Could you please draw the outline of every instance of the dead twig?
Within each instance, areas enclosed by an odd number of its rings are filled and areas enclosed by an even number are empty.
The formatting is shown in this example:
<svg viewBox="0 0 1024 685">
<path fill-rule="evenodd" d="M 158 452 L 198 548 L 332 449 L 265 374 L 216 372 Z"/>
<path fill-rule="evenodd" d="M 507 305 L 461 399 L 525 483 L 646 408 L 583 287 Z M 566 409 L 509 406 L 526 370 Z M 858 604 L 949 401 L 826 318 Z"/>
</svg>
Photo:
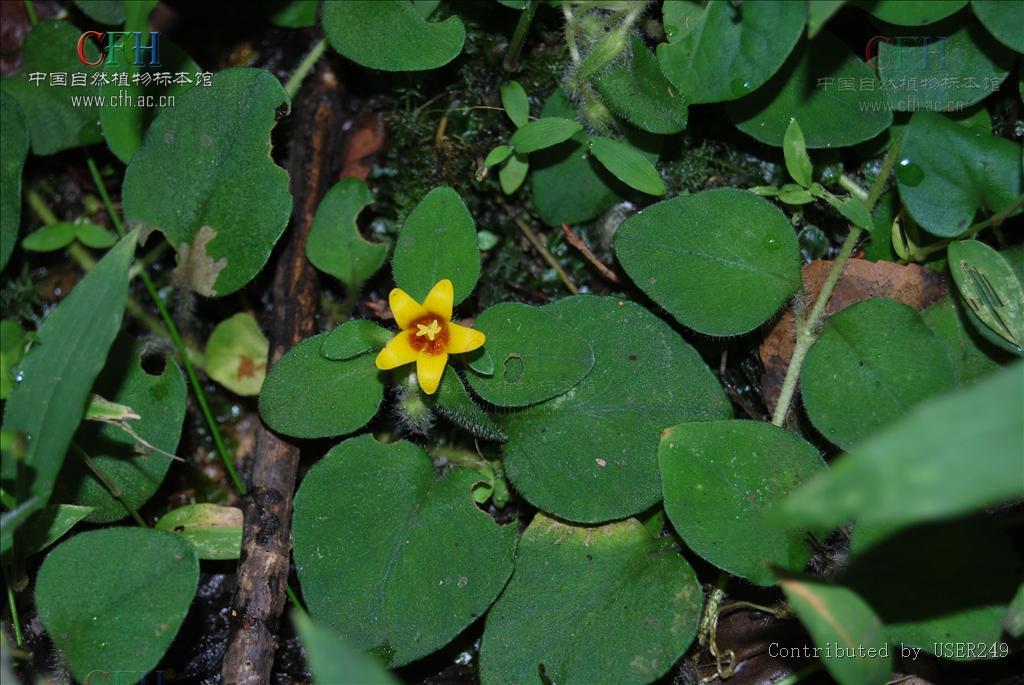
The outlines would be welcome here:
<svg viewBox="0 0 1024 685">
<path fill-rule="evenodd" d="M 620 284 L 620 279 L 613 271 L 597 258 L 579 235 L 571 228 L 567 224 L 562 223 L 562 228 L 566 238 L 571 245 L 579 250 L 583 255 L 601 274 L 605 279 L 614 284 Z"/>
<path fill-rule="evenodd" d="M 527 222 L 518 216 L 510 205 L 499 198 L 498 202 L 505 210 L 516 225 L 549 266 L 554 270 L 568 290 L 574 295 L 580 292 L 573 280 L 565 271 L 543 243 Z"/>
</svg>

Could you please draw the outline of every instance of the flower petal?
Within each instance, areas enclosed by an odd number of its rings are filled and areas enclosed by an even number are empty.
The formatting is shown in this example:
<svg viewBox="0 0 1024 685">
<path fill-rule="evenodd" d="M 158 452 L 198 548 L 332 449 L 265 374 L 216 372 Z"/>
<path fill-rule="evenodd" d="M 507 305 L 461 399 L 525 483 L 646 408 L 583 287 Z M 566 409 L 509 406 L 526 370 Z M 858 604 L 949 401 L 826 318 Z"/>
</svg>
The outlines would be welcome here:
<svg viewBox="0 0 1024 685">
<path fill-rule="evenodd" d="M 426 310 L 402 289 L 394 288 L 389 295 L 389 304 L 396 321 L 400 328 L 405 329 L 409 327 L 412 322 L 427 315 Z"/>
<path fill-rule="evenodd" d="M 383 370 L 388 370 L 416 361 L 418 353 L 411 345 L 409 338 L 410 334 L 406 331 L 402 331 L 392 338 L 378 354 L 375 361 L 377 368 Z"/>
<path fill-rule="evenodd" d="M 443 352 L 435 355 L 424 353 L 419 354 L 416 359 L 417 363 L 417 376 L 420 387 L 426 394 L 431 395 L 435 393 L 438 387 L 447 362 L 448 354 Z"/>
<path fill-rule="evenodd" d="M 452 315 L 454 295 L 452 282 L 448 279 L 442 279 L 435 284 L 430 291 L 424 301 L 423 306 L 429 313 L 437 314 L 446 320 L 450 320 Z"/>
<path fill-rule="evenodd" d="M 448 354 L 456 354 L 468 352 L 478 349 L 485 343 L 485 334 L 480 331 L 453 323 L 448 324 L 449 337 L 447 347 Z"/>
</svg>

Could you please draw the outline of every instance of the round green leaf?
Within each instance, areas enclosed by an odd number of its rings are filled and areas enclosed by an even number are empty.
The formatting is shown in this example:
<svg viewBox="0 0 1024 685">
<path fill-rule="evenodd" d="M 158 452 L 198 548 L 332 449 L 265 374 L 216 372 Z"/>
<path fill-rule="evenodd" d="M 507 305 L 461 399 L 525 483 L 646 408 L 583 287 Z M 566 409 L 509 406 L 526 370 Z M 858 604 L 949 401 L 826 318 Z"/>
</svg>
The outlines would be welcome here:
<svg viewBox="0 0 1024 685">
<path fill-rule="evenodd" d="M 393 271 L 396 284 L 417 301 L 422 302 L 433 286 L 442 279 L 451 279 L 454 289 L 454 303 L 459 304 L 474 290 L 480 273 L 480 253 L 474 220 L 456 191 L 448 187 L 439 187 L 430 191 L 408 216 L 400 231 L 393 259 Z"/>
<path fill-rule="evenodd" d="M 243 529 L 243 514 L 241 509 L 206 503 L 198 503 L 177 508 L 164 515 L 155 525 L 155 529 L 176 533 L 193 546 L 200 559 L 224 560 L 240 558 Z"/>
<path fill-rule="evenodd" d="M 910 118 L 900 149 L 902 158 L 896 170 L 896 178 L 901 199 L 915 221 L 929 233 L 943 237 L 956 237 L 963 234 L 971 225 L 980 208 L 996 214 L 1009 206 L 1024 189 L 1021 165 L 1021 145 L 977 129 L 962 126 L 940 114 L 932 112 L 917 112 Z"/>
<path fill-rule="evenodd" d="M 889 641 L 922 648 L 930 653 L 943 646 L 954 647 L 951 643 L 991 645 L 1000 641 L 1003 617 L 1020 581 L 1023 568 L 1012 545 L 1004 533 L 985 521 L 962 521 L 925 525 L 907 529 L 878 541 L 880 530 L 863 528 L 855 531 L 851 550 L 854 560 L 842 581 L 871 605 L 886 626 Z M 974 658 L 999 656 L 990 652 L 975 654 Z M 957 658 L 955 652 L 944 656 Z"/>
<path fill-rule="evenodd" d="M 188 610 L 198 584 L 199 564 L 195 552 L 187 542 L 170 533 L 137 527 L 98 530 L 82 533 L 59 545 L 44 561 L 36 578 L 35 595 L 40 619 L 77 680 L 84 682 L 93 671 L 127 673 L 140 677 L 156 666 L 174 638 Z"/>
<path fill-rule="evenodd" d="M 383 348 L 394 334 L 369 320 L 348 320 L 324 336 L 320 352 L 325 358 L 333 360 L 341 360 L 350 359 L 370 350 Z"/>
<path fill-rule="evenodd" d="M 664 195 L 666 191 L 663 180 L 654 165 L 643 155 L 630 146 L 610 138 L 599 136 L 589 138 L 589 147 L 593 155 L 614 175 L 621 181 L 632 188 L 651 195 Z"/>
<path fill-rule="evenodd" d="M 544 682 L 622 685 L 651 683 L 659 678 L 680 658 L 694 639 L 703 606 L 703 595 L 692 568 L 667 539 L 654 539 L 635 518 L 595 528 L 568 525 L 537 513 L 518 545 L 515 575 L 487 618 L 481 649 L 480 675 L 483 685 Z"/>
<path fill-rule="evenodd" d="M 320 624 L 362 649 L 376 649 L 394 666 L 405 664 L 439 649 L 486 611 L 511 575 L 516 526 L 500 526 L 472 503 L 471 487 L 482 478 L 474 471 L 459 467 L 438 479 L 428 455 L 412 443 L 381 444 L 366 434 L 335 446 L 305 477 L 295 497 L 293 535 L 297 572 L 310 613 Z"/>
<path fill-rule="evenodd" d="M 29 134 L 28 125 L 15 98 L 4 91 L 0 91 L 0 145 L 4 151 L 0 160 L 0 270 L 6 265 L 14 248 L 20 224 L 22 172 L 29 148 Z"/>
<path fill-rule="evenodd" d="M 527 94 L 521 85 L 515 81 L 510 81 L 503 84 L 500 88 L 500 93 L 503 106 L 507 114 L 517 128 L 524 126 L 529 120 L 529 102 Z"/>
<path fill-rule="evenodd" d="M 790 432 L 767 423 L 751 421 L 726 420 L 683 423 L 662 433 L 659 458 L 665 501 L 665 510 L 675 529 L 690 548 L 719 568 L 759 585 L 772 585 L 776 582 L 770 564 L 797 571 L 802 569 L 810 557 L 806 529 L 786 528 L 764 523 L 764 514 L 810 477 L 825 470 L 825 465 L 814 446 Z"/>
<path fill-rule="evenodd" d="M 371 354 L 344 361 L 328 359 L 319 354 L 327 334 L 321 334 L 301 341 L 272 366 L 262 386 L 259 401 L 260 414 L 270 428 L 289 436 L 303 438 L 331 437 L 350 433 L 364 426 L 376 413 L 383 398 L 383 384 Z"/>
<path fill-rule="evenodd" d="M 799 121 L 808 148 L 846 147 L 871 139 L 886 129 L 892 123 L 892 115 L 880 82 L 871 69 L 851 53 L 848 47 L 827 31 L 822 31 L 814 40 L 803 40 L 781 69 L 760 90 L 726 106 L 729 116 L 740 130 L 768 145 L 782 146 L 786 130 L 792 117 Z"/>
<path fill-rule="evenodd" d="M 264 69 L 232 68 L 214 74 L 211 87 L 196 87 L 176 97 L 176 106 L 164 109 L 156 118 L 126 171 L 123 192 L 126 218 L 162 232 L 176 249 L 179 273 L 196 293 L 220 297 L 241 288 L 261 270 L 289 219 L 292 202 L 285 170 L 275 165 L 270 155 L 270 132 L 279 109 L 289 102 L 286 93 L 275 77 Z"/>
<path fill-rule="evenodd" d="M 903 26 L 922 26 L 936 22 L 955 13 L 967 4 L 967 0 L 870 0 L 866 3 L 861 0 L 861 4 L 875 17 L 888 23 Z"/>
<path fill-rule="evenodd" d="M 388 71 L 415 71 L 435 69 L 453 60 L 462 50 L 465 39 L 465 30 L 461 20 L 453 16 L 441 22 L 427 22 L 408 0 L 347 0 L 343 2 L 328 2 L 323 5 L 323 20 L 324 32 L 332 47 L 342 55 L 363 66 Z"/>
<path fill-rule="evenodd" d="M 688 420 L 729 418 L 731 411 L 721 387 L 697 353 L 666 324 L 634 302 L 582 294 L 547 305 L 544 310 L 575 329 L 593 348 L 595 363 L 590 373 L 566 394 L 498 417 L 509 439 L 503 450 L 506 472 L 518 491 L 538 508 L 567 520 L 594 523 L 620 518 L 644 511 L 662 498 L 657 459 L 659 435 L 664 428 Z"/>
<path fill-rule="evenodd" d="M 973 0 L 971 6 L 974 13 L 987 30 L 1001 42 L 1008 47 L 1018 52 L 1024 52 L 1024 4 L 1015 2 L 1006 2 L 1002 0 Z"/>
<path fill-rule="evenodd" d="M 64 248 L 75 240 L 76 232 L 75 225 L 69 222 L 60 222 L 46 225 L 27 235 L 22 241 L 22 247 L 27 250 L 35 252 L 50 252 Z"/>
<path fill-rule="evenodd" d="M 559 117 L 544 117 L 527 123 L 518 129 L 509 142 L 513 149 L 518 153 L 524 154 L 554 146 L 569 139 L 582 129 L 582 125 L 573 120 Z"/>
<path fill-rule="evenodd" d="M 1024 289 L 1010 265 L 1002 255 L 987 245 L 975 240 L 964 240 L 950 244 L 948 250 L 948 264 L 954 280 L 962 298 L 970 309 L 990 330 L 1009 343 L 1019 352 L 1024 348 Z"/>
<path fill-rule="evenodd" d="M 808 352 L 801 377 L 803 400 L 812 423 L 831 442 L 846 449 L 907 412 L 915 404 L 952 388 L 955 380 L 954 371 L 943 345 L 914 309 L 904 304 L 884 298 L 873 298 L 850 306 L 828 319 L 820 337 Z"/>
<path fill-rule="evenodd" d="M 825 656 L 822 661 L 829 673 L 841 685 L 871 685 L 888 682 L 892 671 L 892 651 L 887 648 L 885 628 L 870 606 L 854 592 L 847 588 L 812 579 L 806 579 L 793 576 L 782 576 L 780 580 L 783 591 L 797 615 L 812 637 L 814 644 Z M 845 650 L 842 654 L 837 654 L 839 649 Z"/>
<path fill-rule="evenodd" d="M 484 311 L 475 321 L 474 327 L 486 334 L 486 347 L 497 364 L 496 372 L 488 376 L 468 375 L 470 385 L 478 395 L 486 401 L 499 406 L 525 406 L 563 394 L 585 377 L 594 366 L 594 353 L 587 341 L 571 326 L 542 309 L 518 303 L 500 303 Z"/>
<path fill-rule="evenodd" d="M 687 106 L 684 98 L 665 78 L 655 57 L 638 36 L 634 36 L 626 59 L 615 63 L 607 70 L 594 79 L 594 83 L 605 102 L 614 112 L 641 129 L 657 134 L 671 134 L 681 132 L 687 125 Z"/>
<path fill-rule="evenodd" d="M 620 262 L 635 284 L 682 323 L 702 333 L 724 336 L 746 333 L 762 323 L 778 310 L 801 286 L 799 245 L 791 225 L 783 213 L 769 202 L 751 193 L 736 189 L 714 189 L 661 202 L 646 208 L 621 224 L 615 236 L 615 251 Z"/>
<path fill-rule="evenodd" d="M 361 235 L 356 220 L 362 209 L 373 201 L 373 196 L 364 182 L 356 178 L 345 178 L 330 189 L 319 204 L 306 244 L 306 254 L 312 264 L 321 271 L 337 278 L 350 290 L 356 290 L 383 266 L 388 252 L 388 244 L 367 241 Z"/>
<path fill-rule="evenodd" d="M 187 389 L 182 373 L 172 357 L 161 352 L 149 355 L 143 343 L 134 343 L 125 335 L 115 342 L 93 390 L 97 395 L 129 407 L 142 418 L 125 421 L 131 430 L 150 445 L 163 452 L 174 454 L 178 445 L 185 416 Z M 74 440 L 122 491 L 121 498 L 138 510 L 158 490 L 171 464 L 170 457 L 142 444 L 120 426 L 87 421 L 77 429 Z M 96 523 L 115 521 L 130 515 L 124 506 L 93 473 L 74 449 L 66 457 L 56 490 L 61 500 L 94 507 L 87 520 Z M 163 364 L 160 373 L 151 373 L 142 365 L 145 359 L 146 367 Z"/>
<path fill-rule="evenodd" d="M 893 109 L 900 111 L 959 111 L 989 96 L 1007 76 L 1014 62 L 1014 54 L 983 29 L 977 19 L 968 14 L 947 19 L 941 23 L 915 29 L 901 29 L 899 39 L 878 42 L 878 75 L 888 87 L 885 92 Z"/>
<path fill-rule="evenodd" d="M 266 374 L 269 349 L 269 342 L 252 315 L 243 311 L 217 324 L 208 339 L 205 352 L 205 370 L 211 378 L 236 394 L 244 396 L 258 395 Z"/>
<path fill-rule="evenodd" d="M 727 0 L 710 0 L 693 28 L 680 40 L 657 46 L 657 58 L 667 79 L 676 86 L 690 104 L 727 101 L 747 95 L 762 85 L 781 67 L 803 32 L 807 4 L 799 2 L 756 2 L 737 5 Z"/>
<path fill-rule="evenodd" d="M 122 0 L 74 0 L 75 4 L 90 18 L 100 23 L 113 26 L 118 25 L 124 22 L 126 17 L 126 3 Z"/>
</svg>

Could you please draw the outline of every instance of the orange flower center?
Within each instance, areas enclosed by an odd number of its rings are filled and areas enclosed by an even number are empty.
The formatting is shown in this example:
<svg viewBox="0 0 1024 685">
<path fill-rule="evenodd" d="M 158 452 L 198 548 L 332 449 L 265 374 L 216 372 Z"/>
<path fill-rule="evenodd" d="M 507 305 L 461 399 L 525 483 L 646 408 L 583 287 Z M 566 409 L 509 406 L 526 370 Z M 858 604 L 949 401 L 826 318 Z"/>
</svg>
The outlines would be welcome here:
<svg viewBox="0 0 1024 685">
<path fill-rule="evenodd" d="M 449 338 L 449 331 L 447 323 L 444 318 L 433 314 L 428 315 L 412 322 L 407 331 L 411 347 L 416 351 L 436 355 L 443 353 L 447 350 L 447 345 Z"/>
</svg>

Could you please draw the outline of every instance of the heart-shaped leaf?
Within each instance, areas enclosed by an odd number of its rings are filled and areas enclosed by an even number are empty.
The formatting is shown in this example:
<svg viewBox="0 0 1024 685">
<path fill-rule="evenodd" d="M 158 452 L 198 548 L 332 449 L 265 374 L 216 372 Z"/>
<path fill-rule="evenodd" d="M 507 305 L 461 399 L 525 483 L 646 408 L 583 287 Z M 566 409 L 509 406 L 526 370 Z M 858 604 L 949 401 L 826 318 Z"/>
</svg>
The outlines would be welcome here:
<svg viewBox="0 0 1024 685">
<path fill-rule="evenodd" d="M 361 210 L 373 201 L 373 196 L 364 182 L 356 178 L 345 178 L 329 190 L 318 207 L 306 244 L 306 254 L 312 264 L 321 271 L 337 278 L 350 290 L 356 290 L 383 266 L 388 252 L 388 244 L 368 242 L 360 234 L 356 219 Z"/>
<path fill-rule="evenodd" d="M 792 228 L 784 214 L 769 202 L 751 193 L 735 189 L 714 189 L 661 202 L 646 208 L 621 224 L 615 236 L 615 250 L 620 262 L 635 284 L 682 323 L 698 331 L 712 335 L 736 335 L 750 331 L 774 314 L 801 285 L 799 246 Z"/>
<path fill-rule="evenodd" d="M 0 271 L 6 266 L 14 247 L 20 225 L 22 172 L 29 148 L 29 132 L 28 125 L 19 105 L 13 96 L 4 91 L 0 91 L 0 145 L 3 149 L 3 154 L 0 160 Z"/>
<path fill-rule="evenodd" d="M 123 191 L 126 218 L 162 232 L 178 252 L 178 269 L 184 281 L 198 294 L 221 297 L 242 287 L 260 271 L 289 220 L 292 202 L 286 172 L 272 162 L 269 152 L 271 131 L 280 108 L 287 105 L 288 97 L 277 79 L 264 69 L 232 68 L 215 74 L 211 86 L 194 88 L 176 97 L 176 106 L 160 112 L 126 170 Z"/>
<path fill-rule="evenodd" d="M 488 616 L 481 648 L 480 679 L 484 685 L 529 682 L 643 684 L 658 680 L 686 650 L 694 638 L 703 606 L 702 592 L 692 568 L 667 539 L 654 539 L 635 518 L 595 528 L 568 525 L 537 513 L 518 545 L 515 575 Z"/>
<path fill-rule="evenodd" d="M 364 649 L 376 648 L 394 665 L 401 665 L 428 654 L 443 646 L 489 607 L 510 577 L 516 533 L 515 525 L 500 526 L 474 505 L 470 488 L 481 479 L 475 471 L 457 468 L 438 479 L 428 455 L 412 443 L 381 444 L 367 434 L 336 445 L 305 477 L 295 497 L 293 535 L 296 566 L 303 593 L 314 618 L 337 635 Z"/>
<path fill-rule="evenodd" d="M 212 332 L 207 342 L 205 353 L 205 370 L 211 378 L 236 394 L 244 396 L 258 395 L 266 375 L 269 350 L 269 342 L 252 315 L 246 312 L 241 312 L 219 323 Z"/>
<path fill-rule="evenodd" d="M 465 29 L 461 20 L 453 16 L 441 22 L 427 22 L 408 0 L 347 0 L 343 2 L 330 2 L 323 5 L 323 23 L 325 35 L 333 48 L 347 58 L 365 67 L 389 71 L 415 71 L 435 69 L 453 60 L 462 50 L 465 39 Z"/>
<path fill-rule="evenodd" d="M 198 584 L 199 562 L 191 545 L 171 533 L 136 527 L 88 531 L 62 543 L 49 554 L 40 569 L 36 580 L 35 595 L 40 619 L 77 680 L 85 682 L 91 673 L 102 672 L 145 674 L 156 666 L 171 643 L 186 615 Z"/>
<path fill-rule="evenodd" d="M 681 132 L 687 125 L 687 108 L 685 99 L 668 81 L 662 73 L 657 60 L 639 37 L 633 36 L 631 48 L 625 60 L 618 62 L 594 79 L 595 86 L 609 107 L 632 124 L 646 131 L 657 134 L 671 134 Z"/>
</svg>

